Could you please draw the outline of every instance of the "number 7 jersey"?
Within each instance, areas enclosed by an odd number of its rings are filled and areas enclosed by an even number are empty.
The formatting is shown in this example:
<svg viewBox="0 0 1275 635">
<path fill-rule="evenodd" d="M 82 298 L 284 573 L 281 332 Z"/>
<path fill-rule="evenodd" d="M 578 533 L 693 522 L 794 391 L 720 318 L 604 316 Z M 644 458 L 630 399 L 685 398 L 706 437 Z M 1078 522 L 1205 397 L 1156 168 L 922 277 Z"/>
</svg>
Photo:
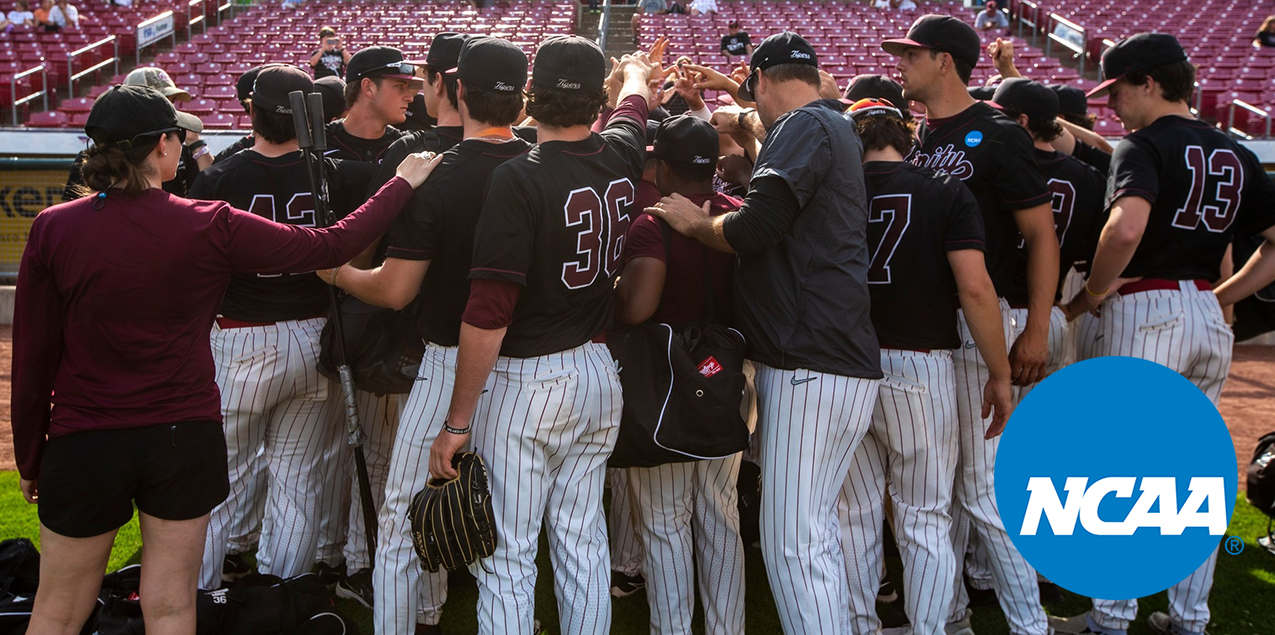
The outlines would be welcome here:
<svg viewBox="0 0 1275 635">
<path fill-rule="evenodd" d="M 1200 279 L 1214 281 L 1220 277 L 1220 264 L 1233 234 L 1254 235 L 1275 224 L 1275 190 L 1254 153 L 1205 122 L 1168 115 L 1127 136 L 1115 149 L 1107 186 L 1108 207 L 1124 195 L 1145 198 L 1152 206 L 1146 229 L 1134 255 L 1122 276 L 1177 280 Z"/>
<path fill-rule="evenodd" d="M 612 290 L 622 262 L 624 238 L 637 211 L 632 208 L 645 160 L 646 102 L 632 97 L 617 108 L 604 131 L 577 142 L 552 141 L 540 143 L 529 152 L 504 163 L 494 170 L 488 183 L 476 232 L 470 278 L 512 282 L 523 286 L 501 349 L 502 356 L 526 358 L 559 352 L 580 346 L 610 327 L 613 314 Z"/>
</svg>

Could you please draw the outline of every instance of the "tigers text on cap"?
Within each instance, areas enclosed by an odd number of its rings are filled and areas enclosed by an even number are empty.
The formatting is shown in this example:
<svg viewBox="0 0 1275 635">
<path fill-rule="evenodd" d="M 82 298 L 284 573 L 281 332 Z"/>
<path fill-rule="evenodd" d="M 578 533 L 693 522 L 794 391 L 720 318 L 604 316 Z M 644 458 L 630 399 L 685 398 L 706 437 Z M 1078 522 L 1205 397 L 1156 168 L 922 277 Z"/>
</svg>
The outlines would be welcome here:
<svg viewBox="0 0 1275 635">
<path fill-rule="evenodd" d="M 98 97 L 94 103 L 85 126 L 85 133 L 99 146 L 114 144 L 126 149 L 139 137 L 151 136 L 181 128 L 197 133 L 203 130 L 202 124 L 198 118 L 190 114 L 177 111 L 167 97 L 153 88 L 133 85 L 120 85 L 112 88 Z"/>
<path fill-rule="evenodd" d="M 505 94 L 518 94 L 526 84 L 528 63 L 527 57 L 520 47 L 502 38 L 481 36 L 469 38 L 461 49 L 458 66 L 455 71 L 458 78 L 465 86 Z"/>
<path fill-rule="evenodd" d="M 1011 108 L 1028 115 L 1030 119 L 1051 121 L 1058 116 L 1059 106 L 1057 95 L 1043 84 L 1024 78 L 1006 78 L 996 89 L 992 101 L 1003 108 Z"/>
<path fill-rule="evenodd" d="M 419 78 L 415 76 L 415 66 L 422 63 L 405 61 L 402 52 L 396 48 L 385 46 L 373 46 L 362 49 L 354 54 L 347 66 L 346 73 L 346 84 L 358 82 L 365 78 L 385 77 L 413 82 L 424 82 Z"/>
<path fill-rule="evenodd" d="M 892 79 L 882 75 L 876 75 L 864 74 L 853 77 L 844 94 L 845 101 L 851 102 L 847 106 L 864 99 L 884 99 L 888 101 L 901 111 L 903 118 L 911 119 L 912 115 L 908 107 L 908 100 L 904 98 L 901 85 Z"/>
<path fill-rule="evenodd" d="M 126 75 L 123 84 L 134 86 L 147 86 L 158 91 L 171 100 L 186 102 L 193 100 L 190 93 L 177 87 L 169 75 L 162 69 L 155 67 L 141 67 L 133 70 Z"/>
<path fill-rule="evenodd" d="M 469 39 L 469 35 L 453 32 L 443 32 L 437 34 L 432 41 L 424 65 L 438 72 L 442 72 L 456 67 L 464 44 Z"/>
<path fill-rule="evenodd" d="M 532 74 L 532 83 L 535 87 L 550 91 L 572 93 L 595 93 L 602 90 L 606 73 L 606 63 L 602 50 L 591 40 L 573 35 L 569 36 L 553 36 L 545 39 L 536 51 Z"/>
<path fill-rule="evenodd" d="M 665 161 L 685 165 L 715 165 L 718 159 L 719 147 L 719 134 L 708 121 L 689 115 L 678 115 L 669 118 L 660 123 L 654 137 L 652 154 Z"/>
<path fill-rule="evenodd" d="M 865 98 L 857 101 L 851 105 L 848 111 L 852 119 L 857 120 L 864 117 L 869 117 L 892 116 L 901 120 L 905 119 L 902 113 L 891 101 L 886 99 L 870 98 Z"/>
<path fill-rule="evenodd" d="M 971 26 L 960 20 L 949 16 L 931 14 L 922 16 L 913 23 L 905 38 L 885 40 L 881 45 L 884 50 L 893 55 L 901 57 L 906 47 L 918 47 L 951 54 L 956 59 L 966 62 L 972 67 L 977 66 L 981 53 L 982 47 L 978 34 Z"/>
<path fill-rule="evenodd" d="M 289 94 L 295 90 L 307 95 L 314 92 L 314 83 L 309 74 L 294 66 L 278 65 L 266 67 L 260 70 L 254 83 L 251 99 L 253 107 L 262 111 L 289 115 L 294 114 L 289 99 Z"/>
<path fill-rule="evenodd" d="M 1121 40 L 1103 54 L 1101 62 L 1102 74 L 1105 80 L 1086 95 L 1091 97 L 1103 94 L 1114 83 L 1130 72 L 1141 72 L 1153 68 L 1188 60 L 1187 54 L 1175 37 L 1169 34 L 1151 33 L 1140 33 Z"/>
<path fill-rule="evenodd" d="M 750 101 L 755 101 L 754 91 L 756 87 L 758 71 L 775 65 L 788 63 L 805 64 L 818 68 L 818 59 L 815 49 L 801 36 L 791 32 L 782 32 L 768 37 L 756 47 L 750 61 L 751 73 L 740 86 L 738 93 L 741 98 Z"/>
</svg>

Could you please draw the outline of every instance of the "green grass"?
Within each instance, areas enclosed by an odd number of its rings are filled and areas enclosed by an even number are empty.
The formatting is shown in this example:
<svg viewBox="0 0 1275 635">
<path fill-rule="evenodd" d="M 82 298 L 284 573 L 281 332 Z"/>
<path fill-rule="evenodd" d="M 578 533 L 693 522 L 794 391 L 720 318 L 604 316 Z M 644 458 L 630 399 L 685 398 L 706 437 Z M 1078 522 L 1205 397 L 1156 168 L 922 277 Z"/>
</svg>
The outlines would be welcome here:
<svg viewBox="0 0 1275 635">
<path fill-rule="evenodd" d="M 1256 539 L 1266 532 L 1267 518 L 1244 501 L 1241 494 L 1227 534 L 1243 538 L 1247 546 L 1238 556 L 1220 553 L 1210 604 L 1212 612 L 1211 635 L 1267 635 L 1275 631 L 1275 557 L 1256 544 Z M 775 606 L 769 592 L 759 552 L 749 549 L 746 555 L 746 622 L 749 633 L 776 634 L 780 632 Z M 29 537 L 38 544 L 38 523 L 35 507 L 25 503 L 19 494 L 16 472 L 0 472 L 0 540 L 16 537 Z M 471 577 L 454 574 L 443 616 L 443 629 L 452 634 L 477 632 L 474 609 L 478 591 Z M 613 602 L 613 634 L 644 635 L 649 632 L 649 615 L 645 593 L 641 593 Z M 539 561 L 540 573 L 537 588 L 537 614 L 548 634 L 558 634 L 556 605 L 552 589 L 552 575 L 543 538 Z M 110 561 L 110 569 L 138 562 L 141 551 L 136 518 L 119 532 Z M 974 613 L 973 628 L 980 635 L 999 635 L 1007 633 L 1006 623 L 998 607 L 979 607 Z M 1140 620 L 1129 629 L 1129 635 L 1148 635 L 1145 618 L 1150 612 L 1167 610 L 1167 594 L 1162 593 L 1142 599 L 1139 608 Z M 1088 599 L 1065 592 L 1064 602 L 1045 608 L 1053 615 L 1076 615 L 1091 608 Z M 340 611 L 357 620 L 361 634 L 371 635 L 370 612 L 352 601 L 339 600 Z M 900 580 L 898 556 L 893 554 L 887 561 L 895 580 Z M 887 624 L 901 603 L 879 607 Z M 697 614 L 695 633 L 702 633 L 702 618 Z"/>
</svg>

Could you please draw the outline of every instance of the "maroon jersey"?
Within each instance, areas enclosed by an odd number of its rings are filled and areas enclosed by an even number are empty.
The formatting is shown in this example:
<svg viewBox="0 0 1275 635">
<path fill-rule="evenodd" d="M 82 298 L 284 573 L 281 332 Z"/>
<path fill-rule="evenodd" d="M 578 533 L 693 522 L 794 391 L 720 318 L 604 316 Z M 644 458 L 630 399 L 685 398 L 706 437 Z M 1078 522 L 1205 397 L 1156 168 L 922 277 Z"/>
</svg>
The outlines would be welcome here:
<svg viewBox="0 0 1275 635">
<path fill-rule="evenodd" d="M 578 142 L 547 141 L 497 167 L 489 180 L 475 239 L 470 278 L 514 282 L 522 287 L 500 354 L 512 357 L 535 357 L 574 348 L 587 342 L 611 326 L 613 315 L 613 285 L 620 268 L 625 236 L 632 221 L 636 188 L 645 164 L 646 103 L 641 97 L 630 97 L 616 109 L 604 130 Z"/>
</svg>

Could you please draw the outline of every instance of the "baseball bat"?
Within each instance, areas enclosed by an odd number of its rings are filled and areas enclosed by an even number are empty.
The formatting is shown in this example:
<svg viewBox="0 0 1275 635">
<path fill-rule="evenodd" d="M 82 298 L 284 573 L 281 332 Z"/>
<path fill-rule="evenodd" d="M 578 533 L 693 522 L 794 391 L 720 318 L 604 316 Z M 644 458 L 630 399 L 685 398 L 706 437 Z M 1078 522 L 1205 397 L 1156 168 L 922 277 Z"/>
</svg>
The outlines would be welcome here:
<svg viewBox="0 0 1275 635">
<path fill-rule="evenodd" d="M 360 422 L 352 373 L 349 367 L 337 288 L 329 286 L 330 319 L 335 331 L 337 371 L 340 379 L 346 422 L 347 442 L 353 449 L 369 558 L 374 558 L 377 535 L 376 507 L 374 501 L 363 448 L 366 436 Z M 326 142 L 321 93 L 312 93 L 307 96 L 301 91 L 292 91 L 289 96 L 298 143 L 306 161 L 317 224 L 321 227 L 330 227 L 336 223 L 335 215 L 329 203 L 326 169 L 323 159 Z"/>
</svg>

